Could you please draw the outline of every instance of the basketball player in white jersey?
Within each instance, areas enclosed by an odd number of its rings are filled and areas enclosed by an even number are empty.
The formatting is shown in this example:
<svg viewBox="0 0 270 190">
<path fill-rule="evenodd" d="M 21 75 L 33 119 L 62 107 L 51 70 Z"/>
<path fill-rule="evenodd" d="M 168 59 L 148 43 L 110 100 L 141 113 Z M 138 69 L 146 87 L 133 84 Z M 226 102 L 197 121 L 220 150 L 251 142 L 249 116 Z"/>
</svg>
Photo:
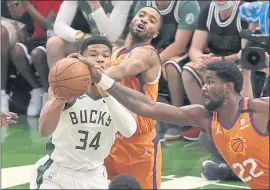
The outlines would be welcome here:
<svg viewBox="0 0 270 190">
<path fill-rule="evenodd" d="M 130 113 L 112 97 L 105 92 L 100 90 L 93 84 L 91 87 L 91 92 L 86 93 L 74 100 L 67 100 L 57 96 L 49 89 L 49 100 L 42 113 L 39 120 L 39 130 L 43 136 L 53 135 L 51 139 L 46 145 L 46 150 L 48 154 L 37 162 L 31 178 L 30 189 L 108 189 L 107 174 L 105 167 L 103 165 L 104 160 L 108 155 L 115 139 L 115 134 L 118 130 L 124 136 L 128 138 L 132 136 L 136 130 L 136 121 Z M 112 46 L 106 38 L 101 36 L 94 36 L 85 40 L 81 48 L 81 54 L 99 63 L 101 68 L 105 69 L 110 66 L 110 59 Z"/>
</svg>

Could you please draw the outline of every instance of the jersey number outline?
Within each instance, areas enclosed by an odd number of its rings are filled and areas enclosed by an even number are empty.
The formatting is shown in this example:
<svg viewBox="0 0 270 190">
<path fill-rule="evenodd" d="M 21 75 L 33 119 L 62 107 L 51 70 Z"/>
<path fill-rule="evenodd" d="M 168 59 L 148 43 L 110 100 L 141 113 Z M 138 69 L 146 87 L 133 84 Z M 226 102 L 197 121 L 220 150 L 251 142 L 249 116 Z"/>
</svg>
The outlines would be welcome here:
<svg viewBox="0 0 270 190">
<path fill-rule="evenodd" d="M 261 171 L 257 173 L 255 173 L 256 167 L 257 169 L 257 164 L 254 159 L 248 159 L 244 161 L 243 162 L 242 164 L 238 163 L 235 163 L 232 165 L 235 170 L 238 166 L 240 169 L 240 171 L 238 177 L 245 183 L 264 174 L 264 173 L 265 172 Z M 251 168 L 249 172 L 250 175 L 249 176 L 245 178 L 243 177 L 245 170 L 245 166 L 249 165 L 247 164 L 251 164 L 252 167 Z"/>
<path fill-rule="evenodd" d="M 83 142 L 83 145 L 81 146 L 76 146 L 75 149 L 85 150 L 87 147 L 88 140 L 89 134 L 89 133 L 90 132 L 82 130 L 78 130 L 78 134 L 79 133 L 84 135 L 84 138 L 80 138 L 80 142 Z M 99 142 L 101 134 L 101 132 L 98 132 L 94 137 L 90 143 L 88 147 L 90 148 L 94 148 L 94 150 L 97 150 L 98 149 L 100 145 Z"/>
</svg>

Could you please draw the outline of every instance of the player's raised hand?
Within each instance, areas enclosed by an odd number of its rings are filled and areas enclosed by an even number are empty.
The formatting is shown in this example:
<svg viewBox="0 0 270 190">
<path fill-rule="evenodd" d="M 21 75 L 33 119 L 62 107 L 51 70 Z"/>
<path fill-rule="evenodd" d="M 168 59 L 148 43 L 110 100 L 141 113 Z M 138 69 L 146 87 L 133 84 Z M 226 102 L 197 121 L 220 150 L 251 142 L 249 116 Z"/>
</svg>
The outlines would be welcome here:
<svg viewBox="0 0 270 190">
<path fill-rule="evenodd" d="M 196 61 L 195 69 L 200 70 L 205 70 L 207 64 L 211 62 L 211 58 L 215 55 L 211 53 L 209 54 L 204 54 L 199 57 L 198 58 Z"/>
<path fill-rule="evenodd" d="M 51 87 L 49 87 L 48 92 L 49 100 L 54 100 L 59 103 L 61 104 L 65 104 L 71 101 L 73 100 L 71 99 L 72 100 L 65 99 L 67 98 L 57 96 L 53 91 Z"/>
<path fill-rule="evenodd" d="M 15 120 L 19 117 L 18 116 L 16 113 L 10 112 L 4 112 L 2 113 L 1 114 L 1 122 L 0 127 L 3 127 L 11 123 L 16 123 L 17 121 Z"/>
</svg>

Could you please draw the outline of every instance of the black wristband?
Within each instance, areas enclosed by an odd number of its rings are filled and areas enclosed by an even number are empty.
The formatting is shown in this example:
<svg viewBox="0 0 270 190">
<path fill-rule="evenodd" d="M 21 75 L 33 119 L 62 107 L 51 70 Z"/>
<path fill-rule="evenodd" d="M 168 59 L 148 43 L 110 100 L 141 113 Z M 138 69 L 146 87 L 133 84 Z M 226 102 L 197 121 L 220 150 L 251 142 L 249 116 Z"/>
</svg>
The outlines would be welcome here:
<svg viewBox="0 0 270 190">
<path fill-rule="evenodd" d="M 222 56 L 222 61 L 226 61 L 225 56 Z"/>
</svg>

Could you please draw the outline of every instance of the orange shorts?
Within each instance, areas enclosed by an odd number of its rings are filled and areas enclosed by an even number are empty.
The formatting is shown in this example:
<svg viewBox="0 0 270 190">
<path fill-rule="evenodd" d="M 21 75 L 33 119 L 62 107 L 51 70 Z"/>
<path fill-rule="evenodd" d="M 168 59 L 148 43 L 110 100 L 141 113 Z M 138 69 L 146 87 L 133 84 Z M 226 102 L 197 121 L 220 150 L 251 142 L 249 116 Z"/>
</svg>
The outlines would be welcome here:
<svg viewBox="0 0 270 190">
<path fill-rule="evenodd" d="M 128 139 L 121 139 L 117 138 L 112 148 L 109 156 L 105 160 L 105 165 L 107 170 L 108 176 L 110 180 L 114 177 L 120 174 L 127 174 L 137 179 L 140 183 L 143 189 L 160 189 L 161 181 L 162 154 L 159 138 L 156 134 L 155 130 L 149 134 L 143 135 L 135 135 Z"/>
<path fill-rule="evenodd" d="M 192 62 L 188 62 L 183 68 L 183 70 L 185 70 L 192 74 L 192 75 L 197 81 L 201 87 L 202 87 L 204 83 L 203 80 L 203 76 L 204 72 L 198 70 L 194 68 L 194 67 L 196 63 L 191 61 Z"/>
</svg>

